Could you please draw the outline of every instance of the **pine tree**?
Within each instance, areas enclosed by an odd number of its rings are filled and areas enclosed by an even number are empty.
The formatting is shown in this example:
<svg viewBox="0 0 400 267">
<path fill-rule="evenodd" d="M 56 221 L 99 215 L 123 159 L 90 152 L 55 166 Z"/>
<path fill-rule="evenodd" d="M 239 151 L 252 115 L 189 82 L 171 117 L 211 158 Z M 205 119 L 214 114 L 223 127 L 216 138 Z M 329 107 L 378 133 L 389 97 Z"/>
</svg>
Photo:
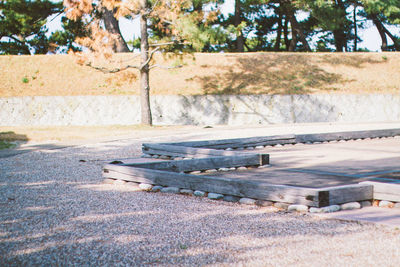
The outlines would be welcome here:
<svg viewBox="0 0 400 267">
<path fill-rule="evenodd" d="M 364 0 L 360 1 L 359 5 L 364 7 L 364 16 L 368 19 L 372 20 L 378 31 L 380 35 L 382 43 L 381 45 L 382 51 L 389 51 L 390 49 L 400 51 L 400 39 L 389 31 L 385 25 L 386 24 L 392 25 L 396 24 L 400 24 L 400 0 L 386 0 L 378 1 Z M 393 42 L 393 46 L 391 49 L 388 45 L 387 38 L 388 36 Z"/>
<path fill-rule="evenodd" d="M 51 48 L 51 44 L 46 36 L 47 29 L 45 25 L 49 16 L 56 13 L 62 12 L 62 5 L 48 0 L 38 0 L 34 1 L 24 0 L 0 0 L 0 54 L 46 54 Z"/>
<path fill-rule="evenodd" d="M 189 46 L 194 49 L 201 50 L 207 37 L 198 26 L 201 20 L 205 26 L 209 20 L 215 17 L 214 11 L 207 14 L 194 11 L 188 14 L 184 11 L 192 6 L 192 2 L 186 0 L 172 1 L 156 0 L 152 1 L 142 0 L 118 1 L 119 0 L 103 0 L 101 5 L 110 10 L 112 10 L 117 19 L 124 16 L 134 17 L 139 16 L 140 22 L 140 55 L 141 59 L 139 65 L 134 65 L 128 64 L 118 68 L 110 69 L 100 66 L 95 66 L 91 60 L 87 58 L 84 59 L 84 64 L 106 73 L 113 73 L 123 71 L 130 68 L 138 69 L 140 74 L 141 120 L 142 124 L 147 125 L 152 125 L 152 118 L 150 104 L 150 92 L 149 75 L 151 69 L 158 66 L 152 62 L 154 54 L 159 51 L 167 51 L 166 47 L 173 44 L 175 47 L 184 46 Z M 91 18 L 88 27 L 89 36 L 85 38 L 78 38 L 77 42 L 98 55 L 106 58 L 110 58 L 113 52 L 116 42 L 116 36 L 101 27 L 100 18 Z M 93 13 L 98 6 L 92 5 L 92 0 L 83 0 L 79 2 L 69 0 L 65 0 L 64 3 L 67 12 L 67 16 L 71 19 L 79 19 Z M 149 23 L 155 21 L 159 22 L 154 27 L 165 34 L 161 42 L 153 43 L 149 43 Z"/>
</svg>

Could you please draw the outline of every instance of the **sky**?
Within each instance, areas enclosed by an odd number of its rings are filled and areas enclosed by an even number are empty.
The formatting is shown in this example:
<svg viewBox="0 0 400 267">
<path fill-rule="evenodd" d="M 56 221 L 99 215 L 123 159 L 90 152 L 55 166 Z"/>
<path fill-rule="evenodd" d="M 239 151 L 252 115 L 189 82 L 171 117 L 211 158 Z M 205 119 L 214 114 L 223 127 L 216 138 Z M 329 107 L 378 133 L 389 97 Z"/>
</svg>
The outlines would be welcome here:
<svg viewBox="0 0 400 267">
<path fill-rule="evenodd" d="M 372 22 L 367 22 L 365 29 L 359 29 L 359 36 L 363 41 L 357 45 L 360 48 L 366 48 L 371 51 L 381 51 L 380 47 L 381 45 L 381 40 L 377 29 L 373 26 Z M 121 18 L 119 24 L 120 22 L 120 27 L 121 33 L 125 40 L 128 41 L 132 40 L 136 37 L 140 36 L 139 19 L 132 20 L 128 20 L 124 18 Z M 49 19 L 47 26 L 50 31 L 48 32 L 53 32 L 61 28 L 60 16 L 53 20 Z M 221 9 L 222 14 L 228 14 L 234 12 L 234 0 L 226 0 Z M 387 28 L 396 35 L 400 35 L 400 27 L 390 26 Z M 300 21 L 306 15 L 304 14 L 296 14 L 296 18 L 297 16 Z M 390 38 L 388 38 L 389 45 L 392 44 Z"/>
</svg>

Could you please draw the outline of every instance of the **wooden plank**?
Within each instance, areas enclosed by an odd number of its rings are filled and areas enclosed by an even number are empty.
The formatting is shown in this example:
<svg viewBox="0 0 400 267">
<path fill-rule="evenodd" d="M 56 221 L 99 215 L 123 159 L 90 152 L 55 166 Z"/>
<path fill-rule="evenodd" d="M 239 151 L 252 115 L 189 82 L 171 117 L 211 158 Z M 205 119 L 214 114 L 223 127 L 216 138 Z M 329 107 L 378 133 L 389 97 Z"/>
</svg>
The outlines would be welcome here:
<svg viewBox="0 0 400 267">
<path fill-rule="evenodd" d="M 400 184 L 383 183 L 379 182 L 375 182 L 365 181 L 367 182 L 362 182 L 359 184 L 364 184 L 373 186 L 373 199 L 392 201 L 396 202 L 400 202 Z"/>
<path fill-rule="evenodd" d="M 319 205 L 318 198 L 318 190 L 313 189 L 263 183 L 257 183 L 250 181 L 244 181 L 233 179 L 208 176 L 200 176 L 188 174 L 163 171 L 161 170 L 152 170 L 141 168 L 136 168 L 127 166 L 107 165 L 103 171 L 103 176 L 107 178 L 120 179 L 130 181 L 182 188 L 211 192 L 242 197 L 290 203 L 302 204 L 315 207 Z"/>
<path fill-rule="evenodd" d="M 346 203 L 350 202 L 368 200 L 373 199 L 373 186 L 366 184 L 351 184 L 353 185 L 348 185 L 331 187 L 327 187 L 323 188 L 323 191 L 327 191 L 329 194 L 329 205 L 333 205 Z"/>
<path fill-rule="evenodd" d="M 189 147 L 183 146 L 172 145 L 158 144 L 144 143 L 142 146 L 142 152 L 146 154 L 151 154 L 171 156 L 185 157 L 189 156 L 193 156 L 199 158 L 203 157 L 218 156 L 231 156 L 244 155 L 248 155 L 248 153 L 235 151 L 223 151 L 214 149 L 196 148 Z"/>
<path fill-rule="evenodd" d="M 385 193 L 381 192 L 383 193 L 376 192 L 375 194 L 374 192 L 374 199 L 379 200 L 384 200 L 394 202 L 400 202 L 400 195 L 396 194 L 391 194 Z"/>
<path fill-rule="evenodd" d="M 338 132 L 329 133 L 315 134 L 304 134 L 295 136 L 297 143 L 314 142 L 319 142 L 339 140 L 361 139 L 365 138 L 369 138 L 388 137 L 400 135 L 400 129 L 386 129 L 382 130 L 372 130 L 360 131 Z"/>
<path fill-rule="evenodd" d="M 282 144 L 295 143 L 295 135 L 278 135 L 276 136 L 270 136 L 254 137 L 246 138 L 226 139 L 216 140 L 200 141 L 182 142 L 172 143 L 168 143 L 168 145 L 173 145 L 191 147 L 213 148 L 217 149 L 230 148 L 242 148 L 250 146 L 271 145 L 278 144 Z"/>
<path fill-rule="evenodd" d="M 247 154 L 249 155 L 235 156 L 217 157 L 213 157 L 197 159 L 185 160 L 164 161 L 148 162 L 143 163 L 121 164 L 118 165 L 122 166 L 129 166 L 134 167 L 145 168 L 178 172 L 183 172 L 198 171 L 214 169 L 223 168 L 237 167 L 248 166 L 258 166 L 268 164 L 269 154 Z"/>
</svg>

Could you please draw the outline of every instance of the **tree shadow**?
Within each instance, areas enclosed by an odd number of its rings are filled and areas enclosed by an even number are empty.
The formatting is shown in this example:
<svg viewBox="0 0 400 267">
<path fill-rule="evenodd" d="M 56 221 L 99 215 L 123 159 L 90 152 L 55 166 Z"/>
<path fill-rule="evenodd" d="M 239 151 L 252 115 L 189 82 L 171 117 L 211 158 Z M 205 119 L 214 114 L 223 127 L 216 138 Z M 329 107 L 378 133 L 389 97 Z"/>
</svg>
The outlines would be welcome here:
<svg viewBox="0 0 400 267">
<path fill-rule="evenodd" d="M 339 55 L 328 55 L 324 56 L 321 62 L 330 64 L 331 65 L 342 65 L 357 68 L 363 68 L 365 63 L 370 64 L 377 64 L 385 62 L 384 56 L 383 58 L 382 56 L 382 60 L 377 60 L 365 55 L 361 55 L 357 54 L 355 55 L 345 55 L 347 56 Z"/>
<path fill-rule="evenodd" d="M 339 64 L 358 68 L 362 68 L 364 63 L 380 63 L 384 61 L 375 60 L 367 56 L 356 55 L 354 56 L 345 56 L 327 55 L 322 58 L 317 58 L 307 54 L 285 54 L 257 54 L 244 56 L 226 55 L 234 59 L 234 63 L 227 66 L 217 67 L 218 69 L 215 74 L 202 76 L 197 75 L 190 79 L 199 83 L 202 87 L 204 94 L 295 94 L 306 94 L 318 91 L 333 91 L 338 90 L 340 85 L 352 81 L 343 77 L 343 75 L 327 71 L 322 68 L 321 64 L 335 65 Z M 209 68 L 210 66 L 202 64 L 201 68 Z"/>
</svg>

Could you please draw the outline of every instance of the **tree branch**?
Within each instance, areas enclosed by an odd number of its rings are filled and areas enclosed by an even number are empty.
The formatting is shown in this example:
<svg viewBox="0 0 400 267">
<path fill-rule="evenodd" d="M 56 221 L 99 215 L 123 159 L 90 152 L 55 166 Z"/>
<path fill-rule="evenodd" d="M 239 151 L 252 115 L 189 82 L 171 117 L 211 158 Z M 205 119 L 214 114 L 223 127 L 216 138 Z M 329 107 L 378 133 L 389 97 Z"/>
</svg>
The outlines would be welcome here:
<svg viewBox="0 0 400 267">
<path fill-rule="evenodd" d="M 85 65 L 94 69 L 102 72 L 107 74 L 108 73 L 115 73 L 126 70 L 127 69 L 131 68 L 140 69 L 140 67 L 135 65 L 127 65 L 121 68 L 107 69 L 109 68 L 93 66 L 91 63 L 91 62 L 87 63 Z"/>
<path fill-rule="evenodd" d="M 150 66 L 149 69 L 157 68 L 166 69 L 176 69 L 184 67 L 182 66 L 184 65 L 179 65 L 174 67 L 170 66 L 171 67 L 166 66 L 158 65 L 160 64 L 157 64 Z"/>
<path fill-rule="evenodd" d="M 155 52 L 157 52 L 160 48 L 161 47 L 157 47 L 157 48 L 151 51 L 148 58 L 140 67 L 140 69 L 144 68 L 145 66 L 149 64 L 149 63 L 152 59 Z"/>
</svg>

